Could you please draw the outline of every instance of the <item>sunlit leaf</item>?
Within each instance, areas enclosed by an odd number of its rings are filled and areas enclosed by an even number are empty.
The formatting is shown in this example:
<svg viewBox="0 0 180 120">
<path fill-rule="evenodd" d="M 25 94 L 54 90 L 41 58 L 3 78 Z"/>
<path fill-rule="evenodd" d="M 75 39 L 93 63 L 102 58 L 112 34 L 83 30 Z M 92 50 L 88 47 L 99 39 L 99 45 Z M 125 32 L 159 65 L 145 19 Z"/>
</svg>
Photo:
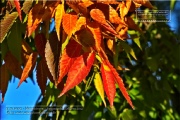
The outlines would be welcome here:
<svg viewBox="0 0 180 120">
<path fill-rule="evenodd" d="M 111 71 L 112 71 L 113 76 L 116 82 L 117 82 L 120 89 L 120 90 L 127 101 L 134 110 L 134 107 L 130 98 L 128 94 L 128 92 L 127 92 L 122 79 L 118 74 L 116 70 L 109 62 L 110 61 L 106 61 L 106 63 Z"/>
<path fill-rule="evenodd" d="M 13 24 L 16 19 L 18 15 L 18 13 L 16 12 L 14 12 L 10 14 L 6 14 L 6 15 L 2 21 L 1 19 L 1 25 L 0 23 L 1 27 L 0 38 L 0 43 L 2 43 L 7 34 L 7 33 Z"/>
<path fill-rule="evenodd" d="M 94 79 L 94 83 L 95 87 L 101 98 L 106 108 L 106 103 L 104 97 L 104 92 L 103 83 L 101 78 L 100 73 L 96 72 L 98 73 L 95 73 Z"/>
<path fill-rule="evenodd" d="M 95 53 L 93 52 L 89 53 L 85 53 L 77 58 L 74 62 L 70 69 L 68 73 L 68 76 L 65 87 L 64 86 L 63 90 L 59 96 L 59 97 L 66 93 L 69 90 L 80 83 L 88 74 L 90 71 L 92 65 L 94 61 L 95 55 Z"/>
<path fill-rule="evenodd" d="M 64 50 L 60 59 L 59 66 L 59 75 L 58 82 L 59 84 L 62 80 L 62 79 L 68 72 L 74 62 L 76 58 L 80 56 L 80 53 L 82 49 L 82 46 L 75 41 L 74 40 L 70 40 L 70 41 Z"/>
<path fill-rule="evenodd" d="M 37 57 L 37 53 L 35 51 L 34 53 L 30 53 L 32 54 L 30 55 L 28 60 L 23 70 L 20 81 L 18 84 L 18 88 L 25 79 L 26 81 L 26 79 L 32 71 L 34 69 L 36 62 Z"/>
<path fill-rule="evenodd" d="M 64 9 L 64 4 L 60 4 L 56 7 L 55 20 L 55 26 L 58 38 L 60 41 L 60 30 L 62 18 L 65 12 Z"/>
<path fill-rule="evenodd" d="M 33 1 L 34 0 L 27 0 L 25 1 L 24 1 L 22 9 L 27 15 L 32 5 Z"/>
<path fill-rule="evenodd" d="M 19 0 L 14 0 L 14 3 L 16 7 L 16 9 L 18 12 L 19 17 L 21 22 L 22 22 L 21 10 L 21 6 L 20 5 Z"/>
</svg>

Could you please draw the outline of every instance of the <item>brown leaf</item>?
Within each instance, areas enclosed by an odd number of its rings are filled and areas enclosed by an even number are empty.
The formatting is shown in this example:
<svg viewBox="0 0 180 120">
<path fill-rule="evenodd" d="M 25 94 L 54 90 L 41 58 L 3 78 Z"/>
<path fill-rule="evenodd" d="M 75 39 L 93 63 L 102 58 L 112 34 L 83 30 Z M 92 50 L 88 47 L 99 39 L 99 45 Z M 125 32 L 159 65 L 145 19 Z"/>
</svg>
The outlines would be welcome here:
<svg viewBox="0 0 180 120">
<path fill-rule="evenodd" d="M 4 60 L 7 68 L 10 72 L 12 74 L 16 77 L 20 79 L 21 78 L 22 70 L 21 66 L 19 62 L 16 58 L 17 57 L 15 57 L 11 54 L 13 53 L 7 52 L 5 57 Z"/>
<path fill-rule="evenodd" d="M 10 78 L 7 68 L 6 64 L 3 64 L 0 68 L 0 88 L 2 95 L 2 103 L 4 100 L 5 94 L 8 86 L 8 82 Z"/>
</svg>

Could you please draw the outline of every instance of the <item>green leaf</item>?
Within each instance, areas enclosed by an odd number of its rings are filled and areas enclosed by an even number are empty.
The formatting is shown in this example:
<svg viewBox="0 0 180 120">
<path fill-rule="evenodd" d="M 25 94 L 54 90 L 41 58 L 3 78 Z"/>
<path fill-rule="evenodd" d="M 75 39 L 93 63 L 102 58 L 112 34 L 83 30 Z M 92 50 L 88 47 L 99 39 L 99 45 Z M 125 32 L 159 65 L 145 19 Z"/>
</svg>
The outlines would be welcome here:
<svg viewBox="0 0 180 120">
<path fill-rule="evenodd" d="M 10 28 L 10 33 L 7 37 L 7 41 L 8 47 L 11 52 L 16 58 L 19 62 L 20 63 L 22 62 L 21 57 L 21 48 L 22 50 L 21 45 L 22 40 L 21 33 L 22 30 L 20 26 L 21 26 L 21 25 L 20 21 L 18 21 L 14 22 L 14 23 L 11 29 Z"/>
<path fill-rule="evenodd" d="M 170 6 L 171 10 L 173 10 L 176 3 L 176 0 L 171 0 L 170 2 Z"/>
<path fill-rule="evenodd" d="M 131 54 L 132 57 L 136 60 L 137 60 L 136 56 L 133 49 L 129 46 L 126 42 L 120 41 L 120 43 L 124 49 L 126 53 Z"/>
<path fill-rule="evenodd" d="M 142 48 L 140 42 L 140 38 L 135 38 L 133 39 L 137 46 L 142 50 Z"/>
</svg>

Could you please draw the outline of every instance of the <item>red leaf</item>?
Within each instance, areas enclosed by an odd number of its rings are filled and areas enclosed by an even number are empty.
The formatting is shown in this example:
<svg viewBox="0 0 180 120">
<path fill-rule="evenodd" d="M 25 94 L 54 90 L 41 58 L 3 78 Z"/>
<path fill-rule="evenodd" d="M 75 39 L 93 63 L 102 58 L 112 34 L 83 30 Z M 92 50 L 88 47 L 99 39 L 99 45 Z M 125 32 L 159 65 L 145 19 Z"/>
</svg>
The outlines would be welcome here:
<svg viewBox="0 0 180 120">
<path fill-rule="evenodd" d="M 32 54 L 30 55 L 26 64 L 23 70 L 20 81 L 18 85 L 18 88 L 20 86 L 22 82 L 26 79 L 33 69 L 35 65 L 37 57 L 37 53 L 35 51 L 34 53 L 30 53 Z"/>
<path fill-rule="evenodd" d="M 44 96 L 45 95 L 46 85 L 47 79 L 46 70 L 44 66 L 45 60 L 44 59 L 40 59 L 42 60 L 38 63 L 37 68 L 37 75 L 36 73 L 37 82 L 40 88 L 43 95 Z"/>
<path fill-rule="evenodd" d="M 82 46 L 79 44 L 74 40 L 70 40 L 69 44 L 68 44 L 64 50 L 60 60 L 59 67 L 59 74 L 58 83 L 59 83 L 61 82 L 63 77 L 67 74 L 75 59 L 80 56 L 80 51 L 81 53 Z"/>
<path fill-rule="evenodd" d="M 106 21 L 104 13 L 99 9 L 92 9 L 90 12 L 91 17 L 100 24 L 107 30 L 112 34 L 117 35 L 117 33 Z"/>
<path fill-rule="evenodd" d="M 72 13 L 68 13 L 70 14 L 64 14 L 63 16 L 63 20 L 62 24 L 65 32 L 66 32 L 67 35 L 68 33 L 69 38 L 70 38 L 76 26 L 77 18 L 78 18 L 76 14 Z"/>
<path fill-rule="evenodd" d="M 4 97 L 8 86 L 8 82 L 10 78 L 7 68 L 6 64 L 3 64 L 0 68 L 0 88 L 2 95 L 2 103 L 4 101 Z"/>
<path fill-rule="evenodd" d="M 66 93 L 69 90 L 80 83 L 88 74 L 90 71 L 90 70 L 95 58 L 95 53 L 93 52 L 89 53 L 86 53 L 80 56 L 75 60 L 73 65 L 71 67 L 69 71 L 68 76 L 66 83 L 66 85 L 63 89 L 63 90 L 59 96 L 59 97 Z"/>
<path fill-rule="evenodd" d="M 102 36 L 101 35 L 101 31 L 99 25 L 95 22 L 89 22 L 87 28 L 88 26 L 88 29 L 92 32 L 93 38 L 94 36 L 96 49 L 98 52 L 100 49 Z"/>
<path fill-rule="evenodd" d="M 113 106 L 113 102 L 115 97 L 116 90 L 115 83 L 115 79 L 113 73 L 112 73 L 110 68 L 109 68 L 105 62 L 104 61 L 101 65 L 101 71 L 103 82 L 103 86 L 106 94 L 110 103 L 110 106 Z"/>
<path fill-rule="evenodd" d="M 21 9 L 20 5 L 19 0 L 14 0 L 14 5 L 15 3 L 16 9 L 17 11 L 21 22 L 22 22 Z"/>
<path fill-rule="evenodd" d="M 41 57 L 45 57 L 45 51 L 46 39 L 43 33 L 40 33 L 36 35 L 35 38 L 35 42 L 36 48 Z"/>
<path fill-rule="evenodd" d="M 105 60 L 107 61 L 105 61 L 107 65 L 108 65 L 111 70 L 113 74 L 113 76 L 118 84 L 118 85 L 120 89 L 120 90 L 127 101 L 134 110 L 134 107 L 130 98 L 128 94 L 128 92 L 127 92 L 122 79 L 118 74 L 114 67 L 108 62 L 110 61 Z"/>
</svg>

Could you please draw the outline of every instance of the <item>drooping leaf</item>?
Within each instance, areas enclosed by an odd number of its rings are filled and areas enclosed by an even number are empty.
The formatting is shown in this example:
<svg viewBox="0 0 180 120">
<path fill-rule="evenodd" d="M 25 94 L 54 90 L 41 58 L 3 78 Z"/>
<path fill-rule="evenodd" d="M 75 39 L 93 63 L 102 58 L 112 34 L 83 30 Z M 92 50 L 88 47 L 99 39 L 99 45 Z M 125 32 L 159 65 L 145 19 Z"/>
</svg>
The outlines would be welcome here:
<svg viewBox="0 0 180 120">
<path fill-rule="evenodd" d="M 100 69 L 103 81 L 103 83 L 104 89 L 110 103 L 110 106 L 113 106 L 113 102 L 115 97 L 116 90 L 115 83 L 115 79 L 113 73 L 112 73 L 110 68 L 109 68 L 105 62 L 103 62 L 102 64 L 101 62 L 101 67 Z"/>
<path fill-rule="evenodd" d="M 19 0 L 14 0 L 14 2 L 16 9 L 18 12 L 19 17 L 21 22 L 22 22 L 21 10 L 21 6 L 20 5 Z"/>
<path fill-rule="evenodd" d="M 127 53 L 131 55 L 136 61 L 137 59 L 133 49 L 125 42 L 121 42 L 122 47 L 123 47 L 126 52 Z"/>
<path fill-rule="evenodd" d="M 22 9 L 24 12 L 24 13 L 28 14 L 33 2 L 32 0 L 28 0 L 24 1 Z"/>
<path fill-rule="evenodd" d="M 43 33 L 40 33 L 36 35 L 34 39 L 35 41 L 35 45 L 37 50 L 41 57 L 45 57 L 45 51 L 46 39 Z"/>
<path fill-rule="evenodd" d="M 88 28 L 92 33 L 95 40 L 95 46 L 97 51 L 101 50 L 100 49 L 102 37 L 101 35 L 101 31 L 99 25 L 95 22 L 89 22 L 87 26 Z"/>
<path fill-rule="evenodd" d="M 96 72 L 94 78 L 95 76 L 94 81 L 94 83 L 95 87 L 101 98 L 106 108 L 106 103 L 104 97 L 104 90 L 102 80 L 100 75 L 101 74 L 97 72 L 97 74 Z"/>
<path fill-rule="evenodd" d="M 120 13 L 121 19 L 125 20 L 124 19 L 124 18 L 127 14 L 128 13 L 132 2 L 130 1 L 132 0 L 125 0 L 127 1 L 122 1 L 122 3 L 120 3 Z"/>
<path fill-rule="evenodd" d="M 28 60 L 23 70 L 20 81 L 18 84 L 18 88 L 21 84 L 28 76 L 32 71 L 33 70 L 36 63 L 37 55 L 37 54 L 35 51 L 34 53 L 30 53 L 32 54 L 30 55 Z"/>
<path fill-rule="evenodd" d="M 11 30 L 11 31 L 7 37 L 7 41 L 10 52 L 13 54 L 20 63 L 22 62 L 21 57 L 21 43 L 22 39 L 21 34 L 22 36 L 22 31 L 20 30 L 24 30 L 20 28 L 22 27 L 19 27 L 21 23 L 20 21 L 16 21 L 13 25 L 10 30 Z"/>
<path fill-rule="evenodd" d="M 8 72 L 6 64 L 3 64 L 0 68 L 0 88 L 2 95 L 2 103 L 4 101 L 4 97 L 8 86 L 8 82 L 10 77 Z"/>
<path fill-rule="evenodd" d="M 134 20 L 130 17 L 126 17 L 126 21 L 125 21 L 130 29 L 136 30 L 142 33 L 142 31 L 139 27 L 139 26 L 135 24 Z"/>
<path fill-rule="evenodd" d="M 73 64 L 76 58 L 80 56 L 81 53 L 80 53 L 82 49 L 82 46 L 75 41 L 74 40 L 70 40 L 70 41 L 64 50 L 60 59 L 59 66 L 59 74 L 58 83 L 60 83 L 61 82 L 63 77 L 66 75 Z"/>
<path fill-rule="evenodd" d="M 120 89 L 120 90 L 127 101 L 134 110 L 134 107 L 130 98 L 128 94 L 128 92 L 127 92 L 122 79 L 118 74 L 115 68 L 111 65 L 109 61 L 105 60 L 107 61 L 105 61 L 109 68 L 112 72 L 113 76 L 114 77 L 116 82 L 117 82 Z"/>
<path fill-rule="evenodd" d="M 72 34 L 75 29 L 78 16 L 74 13 L 67 13 L 69 14 L 64 14 L 63 17 L 63 21 L 62 22 L 63 28 L 66 33 L 67 35 L 68 33 L 69 38 L 70 38 Z"/>
<path fill-rule="evenodd" d="M 52 33 L 50 36 L 50 40 L 47 40 L 45 48 L 45 56 L 48 67 L 50 72 L 53 77 L 53 79 L 56 83 L 57 82 L 58 72 L 58 67 L 60 52 L 60 42 L 58 40 L 57 35 L 56 33 Z"/>
<path fill-rule="evenodd" d="M 45 12 L 45 8 L 40 4 L 38 4 L 34 5 L 34 6 L 30 11 L 28 15 L 27 30 L 27 36 L 29 37 L 32 33 L 37 28 L 39 24 L 42 20 L 42 18 Z"/>
<path fill-rule="evenodd" d="M 154 8 L 152 4 L 151 4 L 149 0 L 132 0 L 135 2 L 133 3 L 137 3 L 149 8 L 152 8 L 150 9 Z"/>
<path fill-rule="evenodd" d="M 22 63 L 25 64 L 26 64 L 26 63 L 28 60 L 30 55 L 33 51 L 31 47 L 29 45 L 24 39 L 22 42 L 22 49 L 21 53 Z"/>
<path fill-rule="evenodd" d="M 66 93 L 69 90 L 80 83 L 88 74 L 90 71 L 92 65 L 94 61 L 95 55 L 95 53 L 93 52 L 89 53 L 85 53 L 77 58 L 74 62 L 70 69 L 68 73 L 68 75 L 65 87 L 64 87 L 62 92 L 60 93 L 59 97 Z"/>
<path fill-rule="evenodd" d="M 6 15 L 3 20 L 2 20 L 0 25 L 1 25 L 0 39 L 0 43 L 2 43 L 7 34 L 7 33 L 13 24 L 16 19 L 18 15 L 18 13 L 16 12 L 14 12 L 10 14 L 6 14 Z"/>
<path fill-rule="evenodd" d="M 20 79 L 21 78 L 22 70 L 21 66 L 19 62 L 12 54 L 13 53 L 8 52 L 7 53 L 4 59 L 5 63 L 7 68 L 10 72 L 12 74 L 16 77 Z"/>
<path fill-rule="evenodd" d="M 62 18 L 65 12 L 64 9 L 64 4 L 60 4 L 56 7 L 55 20 L 55 26 L 58 38 L 60 41 L 60 30 Z"/>
<path fill-rule="evenodd" d="M 46 70 L 44 66 L 45 60 L 44 59 L 40 59 L 42 60 L 38 63 L 37 68 L 37 75 L 36 73 L 37 82 L 41 90 L 42 95 L 44 96 L 45 95 L 46 85 L 47 79 Z"/>
</svg>

